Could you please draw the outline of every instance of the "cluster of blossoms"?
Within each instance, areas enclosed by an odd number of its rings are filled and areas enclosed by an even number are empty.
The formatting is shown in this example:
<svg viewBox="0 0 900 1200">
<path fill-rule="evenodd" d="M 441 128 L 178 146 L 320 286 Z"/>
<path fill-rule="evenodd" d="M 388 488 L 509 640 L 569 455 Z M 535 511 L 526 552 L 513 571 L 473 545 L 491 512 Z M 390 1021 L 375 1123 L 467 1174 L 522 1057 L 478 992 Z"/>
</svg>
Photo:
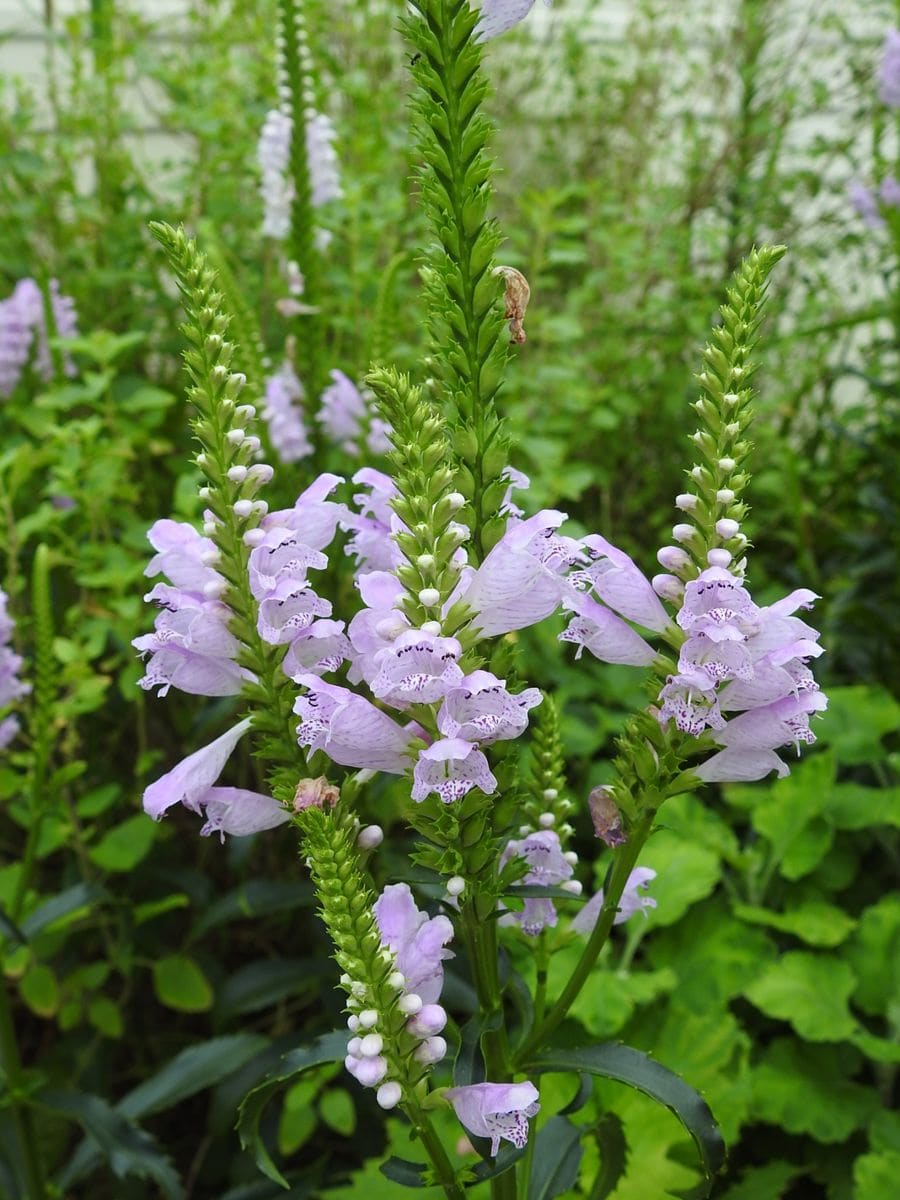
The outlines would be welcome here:
<svg viewBox="0 0 900 1200">
<path fill-rule="evenodd" d="M 406 1019 L 404 1028 L 418 1043 L 413 1053 L 414 1060 L 423 1065 L 433 1065 L 445 1056 L 448 1044 L 440 1035 L 447 1022 L 446 1010 L 438 1003 L 443 985 L 443 961 L 453 955 L 446 947 L 453 936 L 453 924 L 444 914 L 430 918 L 418 908 L 406 883 L 386 886 L 373 908 L 383 950 L 391 955 L 394 969 L 388 977 L 388 984 L 395 993 L 397 1007 Z M 365 983 L 345 976 L 340 982 L 348 989 L 351 1014 L 347 1022 L 351 1033 L 345 1067 L 363 1086 L 378 1087 L 377 1100 L 382 1107 L 393 1108 L 401 1098 L 401 1085 L 390 1077 L 389 1062 L 383 1054 L 385 1039 L 378 1030 L 384 1016 L 373 1008 Z"/>
<path fill-rule="evenodd" d="M 900 29 L 890 29 L 886 34 L 881 65 L 879 73 L 879 92 L 882 102 L 890 108 L 900 108 Z"/>
<path fill-rule="evenodd" d="M 0 396 L 10 396 L 30 361 L 34 373 L 47 383 L 53 378 L 54 370 L 47 330 L 44 297 L 35 279 L 26 278 L 19 281 L 10 296 L 0 302 Z M 74 337 L 78 333 L 74 301 L 61 293 L 58 282 L 52 279 L 49 284 L 49 302 L 57 335 L 64 338 Z M 74 364 L 66 357 L 64 367 L 67 374 L 74 374 Z"/>
<path fill-rule="evenodd" d="M 281 109 L 273 109 L 267 114 L 261 131 L 257 149 L 257 158 L 261 173 L 261 194 L 264 212 L 262 234 L 278 241 L 285 241 L 290 234 L 291 208 L 294 197 L 294 186 L 290 172 L 290 157 L 293 122 L 291 116 Z M 328 115 L 309 110 L 306 115 L 305 134 L 307 160 L 311 189 L 312 207 L 319 207 L 342 196 L 337 156 L 334 146 L 335 130 Z"/>
<path fill-rule="evenodd" d="M 7 612 L 8 599 L 6 593 L 0 588 L 0 710 L 4 710 L 18 699 L 30 691 L 30 685 L 20 680 L 19 675 L 23 659 L 11 649 L 10 644 L 14 626 Z M 0 749 L 5 749 L 16 735 L 19 729 L 19 722 L 15 716 L 8 716 L 0 720 Z"/>
<path fill-rule="evenodd" d="M 334 369 L 331 373 L 331 385 L 322 392 L 317 420 L 331 441 L 353 457 L 360 456 L 362 442 L 372 455 L 384 455 L 390 448 L 389 425 L 371 412 L 371 400 L 341 371 Z"/>
<path fill-rule="evenodd" d="M 875 191 L 856 179 L 848 185 L 848 197 L 853 208 L 867 227 L 873 229 L 882 228 L 893 211 L 900 208 L 900 182 L 892 176 L 886 176 Z M 883 104 L 894 109 L 900 108 L 900 29 L 889 29 L 886 34 L 879 73 L 879 97 Z"/>
<path fill-rule="evenodd" d="M 264 404 L 262 415 L 267 423 L 270 442 L 283 462 L 292 463 L 309 456 L 313 449 L 303 416 L 302 407 L 304 388 L 290 361 L 286 358 L 280 368 L 266 378 Z"/>
</svg>

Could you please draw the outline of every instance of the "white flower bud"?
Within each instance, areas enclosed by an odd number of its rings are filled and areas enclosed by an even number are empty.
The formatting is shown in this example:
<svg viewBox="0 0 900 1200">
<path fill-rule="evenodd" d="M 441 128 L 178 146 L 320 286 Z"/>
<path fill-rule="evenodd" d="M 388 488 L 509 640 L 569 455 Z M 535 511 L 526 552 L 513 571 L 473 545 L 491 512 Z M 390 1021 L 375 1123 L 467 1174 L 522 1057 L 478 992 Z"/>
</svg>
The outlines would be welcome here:
<svg viewBox="0 0 900 1200">
<path fill-rule="evenodd" d="M 248 478 L 262 485 L 264 485 L 271 481 L 274 475 L 274 470 L 269 464 L 263 463 L 258 463 L 251 466 L 248 471 Z"/>
<path fill-rule="evenodd" d="M 402 997 L 398 1003 L 399 1010 L 406 1015 L 411 1016 L 419 1012 L 423 1006 L 421 998 L 415 993 L 408 993 Z"/>
<path fill-rule="evenodd" d="M 393 1109 L 399 1103 L 402 1096 L 402 1090 L 400 1084 L 394 1080 L 380 1085 L 376 1093 L 376 1100 L 378 1104 L 382 1109 L 387 1110 Z"/>
<path fill-rule="evenodd" d="M 672 602 L 679 602 L 683 595 L 684 585 L 678 578 L 670 574 L 656 574 L 651 581 L 651 586 L 657 595 Z"/>
<path fill-rule="evenodd" d="M 418 592 L 418 600 L 426 607 L 433 607 L 439 604 L 441 598 L 438 590 L 434 588 L 424 588 Z"/>
<path fill-rule="evenodd" d="M 568 864 L 573 866 L 577 865 L 579 859 L 578 854 L 574 851 L 569 851 L 564 853 L 563 857 Z"/>
<path fill-rule="evenodd" d="M 205 469 L 208 464 L 208 459 L 205 453 L 201 452 L 197 454 L 195 459 L 196 465 L 202 469 Z"/>
<path fill-rule="evenodd" d="M 205 536 L 211 537 L 216 533 L 217 527 L 217 523 L 214 521 L 205 521 L 202 526 L 202 531 Z"/>
<path fill-rule="evenodd" d="M 420 628 L 422 632 L 436 637 L 441 635 L 442 628 L 440 622 L 432 620 L 423 623 Z"/>
<path fill-rule="evenodd" d="M 359 1018 L 355 1015 L 350 1015 L 347 1020 L 347 1026 L 351 1032 L 356 1033 L 359 1029 L 360 1025 Z"/>
<path fill-rule="evenodd" d="M 404 988 L 406 981 L 406 979 L 402 972 L 398 971 L 394 971 L 388 976 L 387 981 L 388 986 L 395 990 L 400 990 Z"/>
<path fill-rule="evenodd" d="M 704 474 L 703 466 L 696 465 L 691 468 L 690 474 L 693 479 L 698 482 L 702 481 Z"/>
<path fill-rule="evenodd" d="M 243 444 L 244 448 L 248 450 L 251 454 L 255 454 L 261 447 L 261 440 L 255 435 L 244 437 Z"/>
<path fill-rule="evenodd" d="M 267 516 L 268 510 L 268 503 L 264 500 L 257 500 L 253 502 L 253 511 L 263 517 Z"/>
<path fill-rule="evenodd" d="M 352 995 L 358 999 L 365 999 L 368 994 L 368 988 L 366 984 L 361 981 L 356 980 L 351 983 L 350 988 Z"/>
<path fill-rule="evenodd" d="M 548 811 L 540 814 L 538 818 L 538 822 L 541 827 L 545 829 L 549 829 L 555 824 L 556 818 L 554 813 Z"/>
<path fill-rule="evenodd" d="M 740 398 L 738 394 L 733 392 L 725 392 L 722 397 L 723 401 L 727 407 L 732 407 L 738 403 Z"/>
<path fill-rule="evenodd" d="M 707 555 L 707 560 L 710 566 L 714 567 L 723 568 L 728 567 L 732 559 L 731 553 L 727 550 L 723 548 L 712 548 Z"/>
<path fill-rule="evenodd" d="M 730 504 L 735 498 L 735 494 L 733 490 L 727 488 L 718 490 L 716 494 L 716 499 L 719 503 L 726 504 Z"/>
<path fill-rule="evenodd" d="M 452 511 L 458 511 L 466 504 L 465 497 L 460 493 L 458 492 L 448 493 L 446 499 Z"/>
<path fill-rule="evenodd" d="M 657 559 L 660 564 L 669 570 L 677 570 L 682 569 L 688 565 L 690 561 L 689 557 L 686 552 L 678 547 L 670 546 L 664 546 L 657 552 Z"/>
<path fill-rule="evenodd" d="M 230 430 L 226 435 L 226 440 L 233 445 L 240 445 L 244 440 L 246 435 L 244 428 L 237 427 Z"/>
<path fill-rule="evenodd" d="M 382 828 L 377 825 L 371 825 L 362 829 L 357 838 L 357 845 L 364 850 L 372 850 L 382 843 L 384 839 L 384 833 Z"/>
<path fill-rule="evenodd" d="M 228 478 L 231 482 L 239 484 L 243 482 L 247 477 L 248 471 L 247 467 L 240 465 L 235 465 L 226 472 Z"/>
<path fill-rule="evenodd" d="M 560 838 L 565 838 L 571 836 L 575 832 L 573 827 L 569 823 L 565 823 L 559 827 L 559 834 Z"/>
<path fill-rule="evenodd" d="M 373 1029 L 377 1025 L 379 1013 L 375 1009 L 363 1009 L 358 1015 L 360 1027 L 367 1030 Z"/>
<path fill-rule="evenodd" d="M 723 518 L 716 522 L 715 529 L 717 534 L 722 538 L 727 540 L 734 537 L 740 531 L 740 526 L 738 522 L 732 519 L 727 518 Z"/>
<path fill-rule="evenodd" d="M 433 1064 L 443 1059 L 447 1052 L 447 1043 L 443 1037 L 436 1036 L 428 1038 L 419 1045 L 414 1053 L 415 1060 L 424 1064 Z"/>
<path fill-rule="evenodd" d="M 464 878 L 458 875 L 456 875 L 447 879 L 446 890 L 449 895 L 453 897 L 457 897 L 462 894 L 466 886 L 466 882 Z"/>
<path fill-rule="evenodd" d="M 723 457 L 718 460 L 718 466 L 720 470 L 727 472 L 734 470 L 736 463 L 734 459 L 729 457 Z"/>
<path fill-rule="evenodd" d="M 370 1058 L 374 1058 L 380 1054 L 383 1048 L 384 1042 L 383 1038 L 380 1034 L 372 1032 L 368 1034 L 361 1039 L 359 1049 L 359 1054 L 363 1057 Z"/>
<path fill-rule="evenodd" d="M 552 802 L 558 798 L 558 789 L 554 788 L 547 788 L 542 791 L 543 798 L 548 802 Z"/>
<path fill-rule="evenodd" d="M 354 1037 L 349 1040 L 347 1047 L 348 1053 L 356 1057 L 358 1057 L 360 1053 L 361 1042 L 361 1038 L 357 1037 Z"/>
<path fill-rule="evenodd" d="M 342 973 L 339 979 L 340 984 L 346 987 L 351 983 L 351 979 L 350 975 L 346 973 Z"/>
<path fill-rule="evenodd" d="M 423 553 L 416 558 L 416 565 L 423 571 L 431 569 L 435 563 L 435 559 L 433 555 L 429 553 Z"/>
<path fill-rule="evenodd" d="M 200 487 L 198 493 L 199 497 L 204 500 L 208 500 L 210 498 L 211 492 L 209 487 L 204 485 L 205 486 Z"/>
<path fill-rule="evenodd" d="M 526 824 L 522 824 L 519 828 L 518 832 L 521 837 L 525 837 L 531 834 L 533 830 L 531 826 Z"/>
<path fill-rule="evenodd" d="M 447 1023 L 447 1013 L 440 1004 L 428 1004 L 423 1007 L 420 1012 L 411 1018 L 406 1025 L 407 1030 L 416 1037 L 425 1038 L 440 1033 L 445 1027 Z"/>
<path fill-rule="evenodd" d="M 676 496 L 675 503 L 678 508 L 684 511 L 691 511 L 696 508 L 698 501 L 698 497 L 691 493 L 684 493 Z"/>
<path fill-rule="evenodd" d="M 254 405 L 250 404 L 244 404 L 237 407 L 235 411 L 235 416 L 238 420 L 245 421 L 253 419 L 256 415 L 256 409 Z"/>
<path fill-rule="evenodd" d="M 248 517 L 252 514 L 254 507 L 253 501 L 242 499 L 234 503 L 233 510 L 238 517 L 243 519 Z"/>
<path fill-rule="evenodd" d="M 244 544 L 251 548 L 259 545 L 265 540 L 265 534 L 263 530 L 258 528 L 254 528 L 245 532 L 242 538 Z"/>
<path fill-rule="evenodd" d="M 561 889 L 576 896 L 580 896 L 583 890 L 583 886 L 581 882 L 575 879 L 571 879 L 565 881 L 560 884 Z"/>
<path fill-rule="evenodd" d="M 740 424 L 736 422 L 732 422 L 725 426 L 725 431 L 730 437 L 734 437 L 738 435 L 740 431 Z"/>
<path fill-rule="evenodd" d="M 689 541 L 695 536 L 696 532 L 694 525 L 684 524 L 676 524 L 672 529 L 672 536 L 677 541 L 684 542 Z"/>
</svg>

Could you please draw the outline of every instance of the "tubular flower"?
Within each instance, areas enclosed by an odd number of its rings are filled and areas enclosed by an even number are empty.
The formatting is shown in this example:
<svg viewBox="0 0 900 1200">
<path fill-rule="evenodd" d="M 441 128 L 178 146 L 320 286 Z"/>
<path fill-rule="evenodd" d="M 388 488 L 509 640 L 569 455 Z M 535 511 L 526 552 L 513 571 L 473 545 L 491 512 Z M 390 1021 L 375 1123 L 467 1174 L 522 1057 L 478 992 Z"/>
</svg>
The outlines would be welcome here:
<svg viewBox="0 0 900 1200">
<path fill-rule="evenodd" d="M 47 383 L 53 378 L 54 366 L 49 344 L 43 295 L 37 281 L 27 277 L 18 282 L 11 295 L 0 303 L 0 396 L 10 396 L 31 357 L 34 372 Z M 58 281 L 51 279 L 48 289 L 50 307 L 57 336 L 64 338 L 75 337 L 77 329 L 74 301 L 61 293 Z M 74 365 L 67 357 L 64 361 L 64 369 L 67 375 L 74 374 Z"/>
<path fill-rule="evenodd" d="M 488 1082 L 447 1089 L 445 1096 L 452 1104 L 459 1120 L 472 1134 L 491 1139 L 491 1156 L 497 1156 L 501 1138 L 507 1140 L 520 1149 L 526 1145 L 528 1138 L 528 1119 L 539 1111 L 538 1092 L 532 1083 L 527 1081 L 519 1083 L 497 1084 Z"/>
<path fill-rule="evenodd" d="M 285 360 L 279 370 L 266 378 L 263 417 L 267 422 L 271 444 L 283 462 L 288 463 L 298 461 L 310 455 L 313 449 L 302 414 L 303 387 L 290 362 Z"/>
<path fill-rule="evenodd" d="M 411 795 L 413 800 L 422 801 L 433 792 L 445 803 L 460 799 L 475 786 L 488 795 L 497 790 L 497 781 L 491 772 L 485 755 L 472 744 L 457 738 L 444 738 L 421 750 L 414 769 L 414 777 Z"/>
<path fill-rule="evenodd" d="M 477 28 L 477 40 L 483 42 L 506 32 L 524 19 L 534 6 L 535 0 L 482 0 L 480 17 Z M 545 0 L 548 8 L 553 0 Z"/>
<path fill-rule="evenodd" d="M 294 710 L 302 719 L 297 731 L 299 743 L 311 750 L 322 750 L 335 762 L 342 765 L 401 774 L 411 765 L 413 736 L 367 700 L 345 688 L 331 684 L 310 673 L 296 676 L 294 680 L 309 691 L 295 701 Z"/>
<path fill-rule="evenodd" d="M 520 882 L 530 885 L 556 886 L 570 879 L 574 870 L 563 854 L 558 834 L 552 830 L 540 830 L 520 840 L 511 840 L 505 848 L 500 860 L 501 867 L 513 857 L 523 858 L 530 868 Z M 549 897 L 525 897 L 524 908 L 521 912 L 511 913 L 501 919 L 506 925 L 517 921 L 526 935 L 537 936 L 545 927 L 555 927 L 558 919 L 555 905 Z"/>
<path fill-rule="evenodd" d="M 624 923 L 640 911 L 647 915 L 647 910 L 658 906 L 656 900 L 645 894 L 647 887 L 656 876 L 656 872 L 652 868 L 634 868 L 630 874 L 620 899 L 617 913 L 613 923 L 617 925 Z M 571 929 L 578 933 L 588 935 L 592 932 L 600 915 L 604 899 L 604 893 L 602 888 L 589 900 L 571 922 Z"/>
<path fill-rule="evenodd" d="M 293 135 L 293 121 L 289 114 L 274 108 L 266 116 L 257 145 L 257 158 L 261 174 L 261 194 L 264 211 L 262 234 L 283 242 L 290 232 L 291 206 L 294 196 L 294 185 L 289 173 L 291 140 Z M 318 207 L 341 196 L 337 156 L 333 146 L 335 134 L 332 123 L 326 115 L 313 112 L 307 116 L 305 133 L 312 205 Z"/>
<path fill-rule="evenodd" d="M 516 738 L 523 733 L 528 724 L 528 711 L 540 704 L 543 698 L 539 689 L 531 688 L 513 696 L 506 689 L 506 683 L 487 671 L 477 670 L 462 678 L 459 686 L 451 689 L 446 693 L 437 720 L 439 730 L 447 738 L 460 738 L 482 744 Z"/>
</svg>

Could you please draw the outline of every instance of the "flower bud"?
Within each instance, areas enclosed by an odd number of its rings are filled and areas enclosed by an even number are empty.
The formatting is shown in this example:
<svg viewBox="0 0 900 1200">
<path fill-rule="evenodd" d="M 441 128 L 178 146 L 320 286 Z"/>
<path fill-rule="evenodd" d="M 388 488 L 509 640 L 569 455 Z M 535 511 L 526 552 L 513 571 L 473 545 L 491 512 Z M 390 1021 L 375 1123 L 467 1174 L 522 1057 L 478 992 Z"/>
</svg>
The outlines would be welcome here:
<svg viewBox="0 0 900 1200">
<path fill-rule="evenodd" d="M 407 1023 L 406 1029 L 415 1036 L 424 1038 L 440 1033 L 445 1027 L 447 1023 L 447 1013 L 440 1004 L 428 1004 L 423 1007 L 418 1014 L 414 1015 Z"/>
<path fill-rule="evenodd" d="M 357 1016 L 351 1014 L 347 1020 L 347 1026 L 350 1031 L 354 1033 L 357 1033 L 360 1027 L 360 1022 Z"/>
<path fill-rule="evenodd" d="M 248 471 L 248 478 L 261 485 L 264 485 L 270 482 L 274 475 L 274 470 L 269 464 L 263 463 L 258 463 L 251 466 Z"/>
<path fill-rule="evenodd" d="M 739 532 L 740 528 L 739 522 L 728 518 L 723 518 L 716 522 L 715 529 L 717 534 L 722 538 L 727 540 L 734 537 Z"/>
<path fill-rule="evenodd" d="M 231 482 L 239 484 L 243 482 L 247 477 L 248 471 L 247 467 L 240 465 L 235 465 L 226 472 L 228 478 Z"/>
<path fill-rule="evenodd" d="M 546 801 L 551 802 L 558 798 L 558 789 L 554 788 L 547 788 L 542 791 L 542 796 Z"/>
<path fill-rule="evenodd" d="M 716 499 L 719 503 L 726 504 L 730 504 L 735 498 L 735 493 L 732 489 L 724 488 L 726 489 L 721 489 L 716 492 Z"/>
<path fill-rule="evenodd" d="M 447 1052 L 447 1043 L 443 1037 L 435 1036 L 427 1039 L 418 1046 L 414 1053 L 414 1058 L 419 1062 L 425 1064 L 433 1064 L 444 1058 Z"/>
<path fill-rule="evenodd" d="M 422 1009 L 423 1003 L 420 997 L 415 993 L 409 993 L 400 998 L 398 1003 L 398 1007 L 403 1014 L 410 1016 L 414 1015 Z"/>
<path fill-rule="evenodd" d="M 357 1060 L 356 1077 L 363 1086 L 373 1087 L 380 1083 L 387 1071 L 387 1062 L 381 1055 L 374 1057 Z"/>
<path fill-rule="evenodd" d="M 580 896 L 583 890 L 583 886 L 581 882 L 575 879 L 571 879 L 563 882 L 560 885 L 561 890 L 568 892 L 576 896 Z"/>
<path fill-rule="evenodd" d="M 672 531 L 672 535 L 675 540 L 681 542 L 690 541 L 696 534 L 695 526 L 685 523 L 673 525 Z"/>
<path fill-rule="evenodd" d="M 374 1009 L 364 1009 L 358 1015 L 358 1022 L 360 1027 L 367 1030 L 370 1030 L 375 1027 L 378 1021 L 378 1012 Z"/>
<path fill-rule="evenodd" d="M 445 498 L 452 512 L 459 511 L 466 503 L 465 498 L 460 492 L 453 492 L 448 494 Z"/>
<path fill-rule="evenodd" d="M 722 471 L 729 472 L 735 469 L 736 463 L 734 459 L 729 457 L 723 457 L 718 460 L 718 466 Z"/>
<path fill-rule="evenodd" d="M 402 1090 L 400 1084 L 395 1081 L 391 1081 L 381 1084 L 376 1093 L 376 1100 L 378 1104 L 382 1109 L 389 1110 L 397 1106 L 402 1096 Z"/>
<path fill-rule="evenodd" d="M 446 890 L 449 895 L 453 897 L 458 897 L 465 890 L 466 882 L 464 878 L 458 875 L 456 875 L 447 879 Z"/>
<path fill-rule="evenodd" d="M 442 628 L 439 622 L 433 620 L 424 622 L 420 627 L 422 632 L 436 637 L 441 635 Z"/>
<path fill-rule="evenodd" d="M 426 607 L 433 607 L 439 604 L 441 598 L 438 590 L 434 588 L 424 588 L 418 592 L 418 600 Z"/>
<path fill-rule="evenodd" d="M 684 511 L 691 511 L 695 509 L 698 503 L 698 497 L 691 493 L 684 493 L 676 496 L 675 503 L 678 508 Z"/>
<path fill-rule="evenodd" d="M 678 578 L 670 574 L 661 573 L 654 576 L 651 581 L 651 586 L 657 595 L 674 603 L 679 603 L 683 595 L 684 585 Z"/>
<path fill-rule="evenodd" d="M 261 529 L 255 528 L 244 532 L 242 539 L 244 544 L 252 548 L 261 544 L 265 538 L 265 532 Z"/>
<path fill-rule="evenodd" d="M 721 568 L 727 568 L 732 560 L 732 556 L 730 552 L 723 548 L 712 548 L 707 555 L 707 560 L 710 566 Z"/>
<path fill-rule="evenodd" d="M 588 806 L 596 836 L 612 849 L 626 843 L 627 837 L 623 829 L 621 813 L 615 801 L 612 790 L 598 785 L 591 791 L 588 798 Z"/>
<path fill-rule="evenodd" d="M 299 812 L 311 807 L 323 808 L 327 805 L 332 808 L 340 796 L 339 788 L 330 784 L 324 776 L 313 778 L 306 778 L 299 781 L 296 787 L 293 803 L 294 810 Z"/>
<path fill-rule="evenodd" d="M 261 448 L 261 442 L 259 437 L 255 435 L 251 435 L 244 438 L 242 446 L 252 454 L 254 454 Z"/>
<path fill-rule="evenodd" d="M 555 824 L 556 818 L 554 813 L 548 811 L 540 814 L 538 818 L 538 823 L 542 828 L 547 829 L 551 828 Z"/>
<path fill-rule="evenodd" d="M 395 990 L 402 990 L 406 984 L 406 979 L 402 972 L 398 971 L 394 971 L 388 976 L 387 981 L 388 986 Z"/>
<path fill-rule="evenodd" d="M 254 509 L 254 505 L 252 501 L 245 499 L 237 501 L 233 507 L 235 514 L 240 518 L 244 519 L 250 516 Z"/>
<path fill-rule="evenodd" d="M 416 558 L 416 565 L 423 571 L 431 569 L 435 563 L 434 555 L 427 553 L 423 553 Z"/>
<path fill-rule="evenodd" d="M 657 559 L 660 564 L 669 570 L 679 570 L 684 568 L 690 563 L 690 559 L 686 552 L 678 547 L 670 546 L 664 546 L 657 552 Z"/>
<path fill-rule="evenodd" d="M 374 849 L 384 841 L 384 833 L 382 828 L 377 825 L 371 825 L 362 829 L 357 838 L 357 844 L 360 849 L 366 850 L 370 850 Z"/>
<path fill-rule="evenodd" d="M 211 492 L 209 487 L 205 485 L 199 488 L 198 493 L 199 497 L 204 500 L 208 500 L 210 498 Z"/>
<path fill-rule="evenodd" d="M 360 1040 L 358 1054 L 366 1058 L 374 1058 L 381 1054 L 384 1043 L 383 1037 L 379 1034 L 374 1032 L 366 1035 Z"/>
<path fill-rule="evenodd" d="M 244 404 L 239 406 L 235 410 L 235 417 L 239 420 L 245 421 L 254 418 L 256 415 L 256 408 L 251 404 Z"/>
<path fill-rule="evenodd" d="M 564 859 L 570 866 L 576 866 L 579 860 L 578 854 L 574 851 L 566 851 L 563 856 Z"/>
</svg>

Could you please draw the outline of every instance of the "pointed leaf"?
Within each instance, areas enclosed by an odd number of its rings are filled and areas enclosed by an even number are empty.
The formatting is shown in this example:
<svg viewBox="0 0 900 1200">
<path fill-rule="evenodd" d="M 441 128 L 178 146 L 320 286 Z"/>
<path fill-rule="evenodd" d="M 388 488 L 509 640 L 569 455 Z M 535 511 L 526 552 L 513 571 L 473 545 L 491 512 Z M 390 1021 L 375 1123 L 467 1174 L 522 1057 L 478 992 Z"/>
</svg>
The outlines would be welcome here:
<svg viewBox="0 0 900 1200">
<path fill-rule="evenodd" d="M 594 1127 L 594 1136 L 600 1152 L 601 1166 L 593 1188 L 593 1200 L 605 1200 L 614 1192 L 623 1176 L 627 1166 L 628 1150 L 623 1123 L 617 1115 L 611 1112 L 603 1115 Z"/>
<path fill-rule="evenodd" d="M 575 1185 L 583 1151 L 580 1140 L 582 1132 L 562 1115 L 555 1115 L 538 1131 L 527 1200 L 549 1200 L 567 1193 Z"/>
<path fill-rule="evenodd" d="M 617 1080 L 641 1091 L 668 1107 L 681 1122 L 695 1143 L 709 1183 L 725 1163 L 725 1147 L 720 1130 L 708 1106 L 699 1093 L 678 1076 L 640 1051 L 620 1043 L 610 1042 L 575 1050 L 565 1049 L 550 1050 L 534 1056 L 524 1069 L 539 1072 L 547 1071 L 584 1072 Z"/>
<path fill-rule="evenodd" d="M 346 1054 L 347 1034 L 341 1030 L 320 1036 L 311 1046 L 295 1049 L 283 1057 L 277 1073 L 249 1092 L 240 1105 L 237 1127 L 242 1147 L 254 1155 L 257 1166 L 268 1178 L 286 1188 L 288 1184 L 275 1165 L 260 1136 L 259 1125 L 262 1114 L 268 1102 L 277 1091 L 312 1067 L 343 1060 Z"/>
<path fill-rule="evenodd" d="M 405 1187 L 412 1188 L 423 1188 L 427 1186 L 425 1176 L 427 1169 L 425 1164 L 413 1162 L 393 1156 L 380 1165 L 379 1169 L 386 1178 Z"/>
</svg>

